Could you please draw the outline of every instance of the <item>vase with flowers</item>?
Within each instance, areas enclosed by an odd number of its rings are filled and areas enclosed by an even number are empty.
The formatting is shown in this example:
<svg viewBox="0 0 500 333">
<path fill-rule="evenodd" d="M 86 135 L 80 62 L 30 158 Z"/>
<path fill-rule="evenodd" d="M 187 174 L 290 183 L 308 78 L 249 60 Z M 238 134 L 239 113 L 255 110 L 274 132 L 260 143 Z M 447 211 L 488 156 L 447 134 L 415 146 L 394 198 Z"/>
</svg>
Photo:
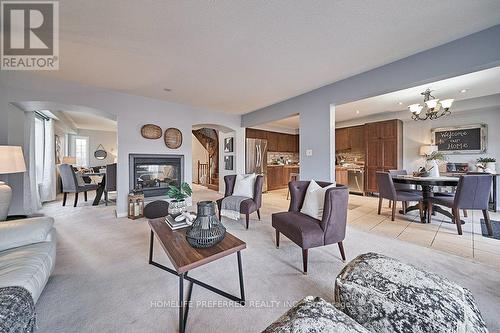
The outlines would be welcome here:
<svg viewBox="0 0 500 333">
<path fill-rule="evenodd" d="M 439 163 L 442 162 L 446 161 L 446 159 L 445 155 L 441 152 L 436 150 L 426 156 L 426 164 L 425 168 L 428 173 L 429 177 L 439 177 Z"/>
<path fill-rule="evenodd" d="M 495 158 L 487 157 L 483 157 L 478 159 L 477 158 L 477 162 L 476 167 L 480 170 L 484 172 L 492 173 L 496 173 L 496 160 Z"/>
</svg>

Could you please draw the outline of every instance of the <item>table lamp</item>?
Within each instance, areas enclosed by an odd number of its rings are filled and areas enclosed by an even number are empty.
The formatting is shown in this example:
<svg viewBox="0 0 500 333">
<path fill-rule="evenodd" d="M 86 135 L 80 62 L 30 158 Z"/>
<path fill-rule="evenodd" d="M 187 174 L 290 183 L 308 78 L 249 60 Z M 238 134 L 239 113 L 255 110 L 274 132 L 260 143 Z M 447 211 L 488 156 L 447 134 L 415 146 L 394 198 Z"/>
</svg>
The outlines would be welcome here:
<svg viewBox="0 0 500 333">
<path fill-rule="evenodd" d="M 0 174 L 10 174 L 24 172 L 26 171 L 26 167 L 21 146 L 0 146 Z M 6 219 L 11 201 L 12 197 L 12 191 L 11 187 L 4 182 L 0 182 L 0 221 L 4 221 Z"/>
<path fill-rule="evenodd" d="M 62 160 L 62 164 L 66 164 L 75 165 L 76 163 L 76 157 L 68 156 L 64 156 Z"/>
<path fill-rule="evenodd" d="M 438 146 L 434 145 L 422 145 L 424 146 L 420 146 L 419 155 L 424 156 L 430 156 L 433 152 L 438 151 Z"/>
</svg>

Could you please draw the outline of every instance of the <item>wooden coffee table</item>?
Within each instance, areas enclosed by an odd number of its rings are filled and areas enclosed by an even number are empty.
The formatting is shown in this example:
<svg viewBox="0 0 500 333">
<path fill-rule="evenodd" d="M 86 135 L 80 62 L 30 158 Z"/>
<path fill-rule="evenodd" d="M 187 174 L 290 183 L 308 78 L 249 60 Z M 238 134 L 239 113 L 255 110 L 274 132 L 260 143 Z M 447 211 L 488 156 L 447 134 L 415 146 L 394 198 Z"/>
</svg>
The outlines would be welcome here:
<svg viewBox="0 0 500 333">
<path fill-rule="evenodd" d="M 179 332 L 185 332 L 193 284 L 196 284 L 217 294 L 243 305 L 245 304 L 245 299 L 241 255 L 240 251 L 246 248 L 246 243 L 226 231 L 225 238 L 220 242 L 212 247 L 204 249 L 197 249 L 190 246 L 185 237 L 187 228 L 173 231 L 169 227 L 163 218 L 149 220 L 149 224 L 151 229 L 149 255 L 149 264 L 153 265 L 170 273 L 179 277 Z M 188 272 L 193 269 L 234 253 L 236 252 L 237 256 L 240 290 L 240 297 L 235 296 L 189 276 Z M 172 269 L 153 261 L 153 243 L 155 236 L 174 267 L 174 269 Z M 184 280 L 189 281 L 187 300 L 184 302 Z"/>
</svg>

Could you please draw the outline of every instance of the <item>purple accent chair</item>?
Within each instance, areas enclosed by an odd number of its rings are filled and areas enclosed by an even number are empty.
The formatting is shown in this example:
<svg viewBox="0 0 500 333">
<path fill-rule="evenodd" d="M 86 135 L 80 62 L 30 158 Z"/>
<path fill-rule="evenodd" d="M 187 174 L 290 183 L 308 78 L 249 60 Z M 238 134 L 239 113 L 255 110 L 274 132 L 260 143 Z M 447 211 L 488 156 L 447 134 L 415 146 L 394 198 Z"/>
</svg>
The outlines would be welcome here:
<svg viewBox="0 0 500 333">
<path fill-rule="evenodd" d="M 393 181 L 390 173 L 388 172 L 377 171 L 376 175 L 378 187 L 379 195 L 378 216 L 381 212 L 382 203 L 383 199 L 387 199 L 393 202 L 391 219 L 393 222 L 395 218 L 396 208 L 396 202 L 400 201 L 403 202 L 403 212 L 405 215 L 407 205 L 404 203 L 410 201 L 415 201 L 419 203 L 419 209 L 421 220 L 423 213 L 423 198 L 421 194 L 417 192 L 412 192 L 405 190 L 397 190 Z"/>
<path fill-rule="evenodd" d="M 276 245 L 279 249 L 279 243 L 280 233 L 284 234 L 289 239 L 302 248 L 303 262 L 303 273 L 307 275 L 308 249 L 327 245 L 337 243 L 343 260 L 345 261 L 345 254 L 342 242 L 345 238 L 349 194 L 347 186 L 343 185 L 338 185 L 327 190 L 325 196 L 323 215 L 321 220 L 313 218 L 300 212 L 303 204 L 310 181 L 293 181 L 289 183 L 289 188 L 291 196 L 289 211 L 272 214 L 272 225 L 276 231 Z M 332 184 L 327 182 L 317 182 L 322 188 Z"/>
<path fill-rule="evenodd" d="M 254 196 L 252 199 L 248 199 L 241 202 L 240 207 L 240 213 L 245 214 L 246 218 L 246 230 L 249 226 L 249 215 L 254 212 L 257 212 L 258 218 L 260 221 L 260 209 L 262 205 L 262 195 L 263 183 L 264 179 L 262 175 L 257 175 L 255 182 L 254 189 Z M 234 188 L 236 180 L 236 175 L 229 175 L 224 177 L 225 187 L 225 191 L 224 198 L 232 195 Z M 217 204 L 219 213 L 219 221 L 221 218 L 221 210 L 222 202 L 223 198 L 216 200 Z"/>
<path fill-rule="evenodd" d="M 456 191 L 454 196 L 440 196 L 431 198 L 431 202 L 432 204 L 444 206 L 452 209 L 452 212 L 459 236 L 462 235 L 462 230 L 459 210 L 482 210 L 489 236 L 493 235 L 491 223 L 488 210 L 488 205 L 492 182 L 492 174 L 483 173 L 481 174 L 469 174 L 460 176 Z"/>
</svg>

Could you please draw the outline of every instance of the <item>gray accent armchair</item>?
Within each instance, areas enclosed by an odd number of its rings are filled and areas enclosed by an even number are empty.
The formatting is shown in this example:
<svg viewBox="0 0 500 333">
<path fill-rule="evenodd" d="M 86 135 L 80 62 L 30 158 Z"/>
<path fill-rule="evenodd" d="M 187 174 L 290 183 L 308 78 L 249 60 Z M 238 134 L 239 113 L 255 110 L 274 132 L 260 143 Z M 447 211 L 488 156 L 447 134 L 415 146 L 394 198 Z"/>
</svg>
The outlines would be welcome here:
<svg viewBox="0 0 500 333">
<path fill-rule="evenodd" d="M 84 198 L 87 202 L 87 191 L 97 190 L 98 185 L 94 184 L 78 184 L 77 176 L 71 165 L 67 164 L 60 164 L 59 169 L 62 181 L 63 203 L 62 205 L 65 206 L 68 193 L 75 193 L 74 203 L 74 207 L 78 206 L 77 205 L 78 199 L 78 193 L 84 192 Z"/>
<path fill-rule="evenodd" d="M 289 239 L 302 248 L 303 262 L 303 273 L 307 275 L 308 249 L 327 245 L 337 243 L 343 260 L 345 261 L 345 254 L 342 242 L 345 238 L 349 194 L 347 186 L 343 185 L 338 185 L 327 190 L 325 196 L 323 215 L 321 220 L 313 218 L 300 212 L 303 204 L 310 181 L 293 181 L 289 183 L 289 188 L 291 196 L 289 211 L 272 214 L 272 225 L 276 231 L 276 246 L 279 248 L 280 233 L 284 234 Z M 327 182 L 317 182 L 322 188 L 332 184 Z"/>
<path fill-rule="evenodd" d="M 491 237 L 493 234 L 491 223 L 488 210 L 488 205 L 492 182 L 492 174 L 483 173 L 481 174 L 469 174 L 460 176 L 455 195 L 453 196 L 440 196 L 431 198 L 431 203 L 451 208 L 455 224 L 456 224 L 458 234 L 462 236 L 462 229 L 459 211 L 461 210 L 482 210 L 488 233 Z M 429 208 L 433 207 L 430 203 Z"/>
<path fill-rule="evenodd" d="M 403 213 L 406 213 L 406 202 L 411 201 L 415 201 L 419 203 L 419 209 L 421 220 L 423 215 L 423 198 L 420 193 L 406 190 L 397 190 L 391 176 L 390 172 L 385 172 L 377 171 L 376 175 L 379 193 L 378 215 L 382 214 L 381 213 L 382 203 L 383 199 L 387 199 L 393 202 L 392 209 L 391 220 L 394 221 L 395 219 L 396 207 L 396 203 L 399 201 L 403 202 Z"/>
<path fill-rule="evenodd" d="M 262 205 L 262 193 L 263 183 L 264 179 L 262 175 L 257 175 L 255 182 L 254 189 L 254 196 L 252 199 L 248 199 L 241 202 L 240 207 L 240 213 L 245 214 L 246 220 L 246 230 L 249 226 L 249 214 L 256 212 L 260 221 L 260 209 Z M 229 175 L 224 177 L 225 187 L 225 191 L 224 198 L 232 195 L 234 188 L 236 180 L 236 175 Z M 219 219 L 221 219 L 221 214 L 222 202 L 223 198 L 216 200 L 217 204 L 219 213 Z"/>
</svg>

